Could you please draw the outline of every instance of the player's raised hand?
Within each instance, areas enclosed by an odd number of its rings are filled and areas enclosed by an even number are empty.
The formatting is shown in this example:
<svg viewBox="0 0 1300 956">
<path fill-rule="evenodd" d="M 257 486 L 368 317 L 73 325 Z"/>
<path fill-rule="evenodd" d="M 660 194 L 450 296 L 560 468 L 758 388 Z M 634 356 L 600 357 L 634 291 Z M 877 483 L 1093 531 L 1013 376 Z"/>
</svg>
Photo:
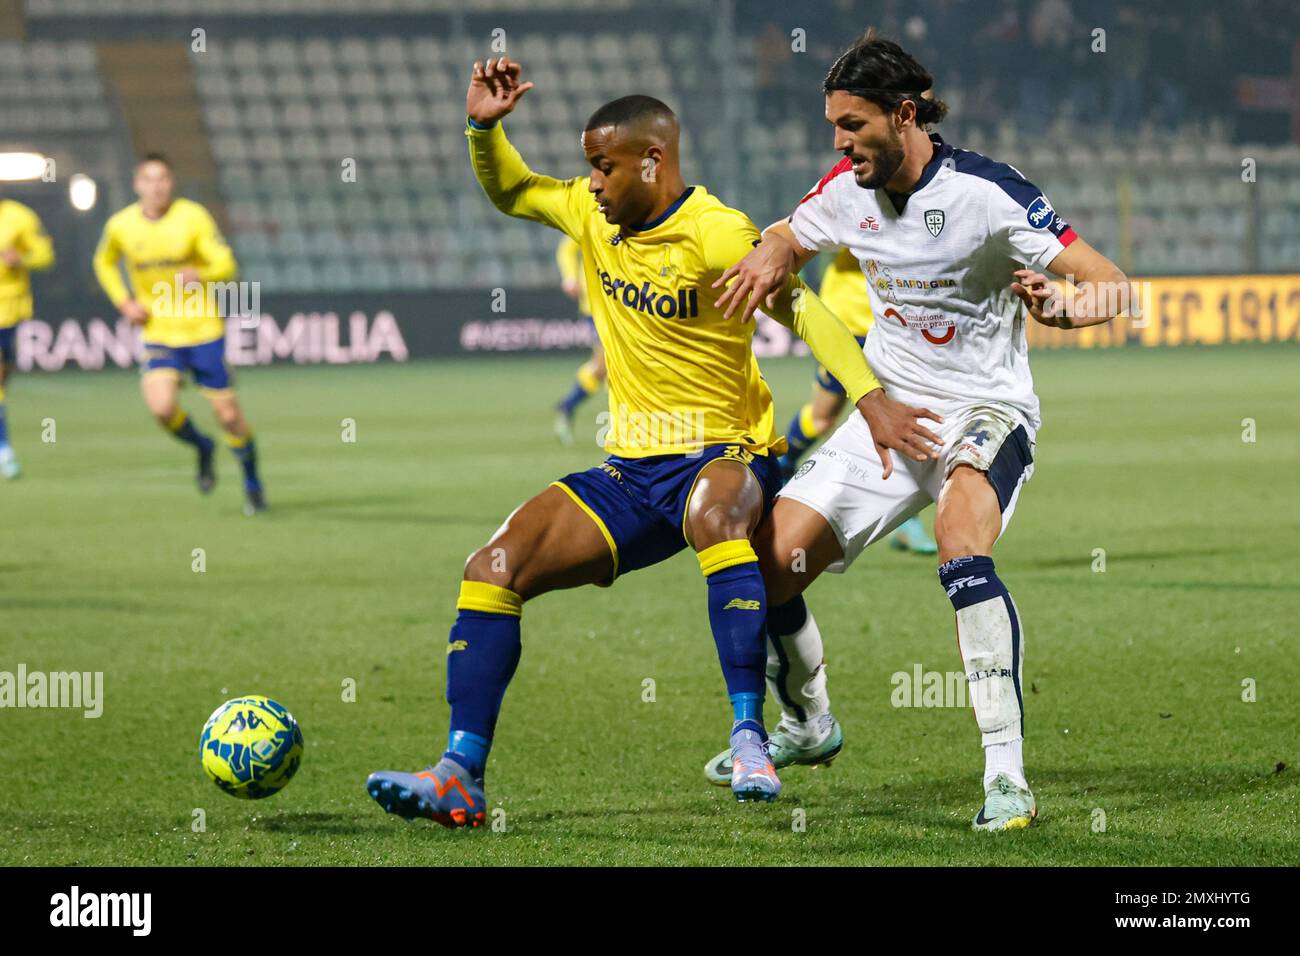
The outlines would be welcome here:
<svg viewBox="0 0 1300 956">
<path fill-rule="evenodd" d="M 1030 315 L 1036 321 L 1047 326 L 1068 329 L 1073 328 L 1073 323 L 1061 307 L 1061 300 L 1056 287 L 1046 275 L 1029 269 L 1018 269 L 1013 274 L 1019 280 L 1011 283 L 1011 289 L 1026 305 Z"/>
<path fill-rule="evenodd" d="M 741 322 L 749 321 L 761 304 L 769 310 L 775 309 L 776 300 L 784 289 L 791 274 L 795 271 L 796 255 L 790 244 L 777 236 L 765 235 L 762 241 L 739 262 L 728 269 L 713 283 L 713 287 L 726 286 L 725 290 L 714 304 L 716 308 L 725 308 L 724 317 L 730 319 L 738 308 L 742 309 Z"/>
<path fill-rule="evenodd" d="M 121 305 L 119 310 L 122 316 L 126 318 L 130 323 L 137 325 L 143 325 L 149 320 L 149 310 L 135 299 L 127 299 Z"/>
<path fill-rule="evenodd" d="M 938 458 L 943 441 L 932 431 L 920 424 L 921 418 L 941 424 L 944 418 L 928 409 L 909 406 L 885 396 L 884 389 L 875 389 L 859 400 L 856 407 L 867 423 L 882 464 L 882 479 L 886 479 L 892 474 L 893 466 L 890 449 L 895 450 L 919 462 Z"/>
<path fill-rule="evenodd" d="M 472 79 L 467 94 L 467 115 L 480 125 L 490 125 L 511 112 L 522 95 L 535 85 L 530 81 L 521 83 L 521 66 L 507 57 L 502 57 L 474 63 Z"/>
</svg>

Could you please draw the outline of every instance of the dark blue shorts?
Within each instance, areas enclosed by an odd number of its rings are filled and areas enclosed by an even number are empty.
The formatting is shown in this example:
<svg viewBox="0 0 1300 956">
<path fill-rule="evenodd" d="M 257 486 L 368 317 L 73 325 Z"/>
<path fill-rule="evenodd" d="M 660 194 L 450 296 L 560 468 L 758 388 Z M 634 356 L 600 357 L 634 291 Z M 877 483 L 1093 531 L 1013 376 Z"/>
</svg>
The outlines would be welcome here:
<svg viewBox="0 0 1300 956">
<path fill-rule="evenodd" d="M 815 376 L 815 380 L 818 386 L 831 393 L 842 396 L 846 394 L 844 387 L 825 367 L 818 364 Z M 860 347 L 865 343 L 865 336 L 854 336 Z"/>
<path fill-rule="evenodd" d="M 758 480 L 764 494 L 764 515 L 770 509 L 782 482 L 775 455 L 757 455 L 738 445 L 715 445 L 694 456 L 679 454 L 630 459 L 611 455 L 602 465 L 569 475 L 552 484 L 563 489 L 598 524 L 611 549 L 615 568 L 613 577 L 659 563 L 687 547 L 684 528 L 687 504 L 699 473 L 708 463 L 721 458 L 739 461 L 747 465 Z"/>
<path fill-rule="evenodd" d="M 0 329 L 0 361 L 10 365 L 16 365 L 17 360 L 16 343 L 16 337 L 17 325 Z"/>
<path fill-rule="evenodd" d="M 224 360 L 225 344 L 223 337 L 199 345 L 184 347 L 171 347 L 157 344 L 145 343 L 144 373 L 148 373 L 163 369 L 174 370 L 180 375 L 191 372 L 196 384 L 202 389 L 209 391 L 221 391 L 231 388 L 232 379 Z"/>
</svg>

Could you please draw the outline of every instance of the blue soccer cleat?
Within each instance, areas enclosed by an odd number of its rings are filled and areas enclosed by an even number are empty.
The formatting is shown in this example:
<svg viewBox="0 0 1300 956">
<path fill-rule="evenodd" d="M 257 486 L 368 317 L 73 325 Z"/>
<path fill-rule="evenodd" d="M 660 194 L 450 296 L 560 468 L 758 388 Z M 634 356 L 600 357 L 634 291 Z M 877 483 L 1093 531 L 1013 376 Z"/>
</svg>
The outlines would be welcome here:
<svg viewBox="0 0 1300 956">
<path fill-rule="evenodd" d="M 781 784 L 769 756 L 766 735 L 743 726 L 734 731 L 731 737 L 731 787 L 736 800 L 740 802 L 760 801 L 773 802 L 780 793 Z"/>
<path fill-rule="evenodd" d="M 802 765 L 829 767 L 843 748 L 844 738 L 842 727 L 828 712 L 815 719 L 824 729 L 824 734 L 818 742 L 811 742 L 791 730 L 784 716 L 770 735 L 767 744 L 769 757 L 775 769 L 779 771 L 789 766 Z M 723 750 L 705 765 L 705 775 L 712 784 L 725 787 L 730 784 L 733 776 L 733 766 L 730 750 Z"/>
<path fill-rule="evenodd" d="M 437 765 L 416 773 L 382 771 L 371 774 L 367 782 L 367 791 L 387 812 L 396 814 L 409 821 L 421 816 L 449 828 L 484 826 L 486 819 L 486 802 L 482 778 L 475 779 L 465 766 L 445 756 Z"/>
</svg>

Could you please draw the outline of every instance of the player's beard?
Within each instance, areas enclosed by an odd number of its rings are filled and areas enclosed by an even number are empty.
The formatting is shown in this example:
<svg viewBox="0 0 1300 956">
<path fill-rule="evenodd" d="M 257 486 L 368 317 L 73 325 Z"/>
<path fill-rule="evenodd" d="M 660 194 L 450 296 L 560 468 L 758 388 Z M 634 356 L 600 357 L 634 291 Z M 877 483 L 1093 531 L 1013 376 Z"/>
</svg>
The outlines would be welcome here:
<svg viewBox="0 0 1300 956">
<path fill-rule="evenodd" d="M 901 166 L 905 157 L 905 152 L 900 134 L 891 127 L 888 132 L 887 140 L 871 158 L 871 175 L 864 181 L 855 177 L 856 184 L 861 188 L 873 190 L 883 188 L 893 177 Z"/>
</svg>

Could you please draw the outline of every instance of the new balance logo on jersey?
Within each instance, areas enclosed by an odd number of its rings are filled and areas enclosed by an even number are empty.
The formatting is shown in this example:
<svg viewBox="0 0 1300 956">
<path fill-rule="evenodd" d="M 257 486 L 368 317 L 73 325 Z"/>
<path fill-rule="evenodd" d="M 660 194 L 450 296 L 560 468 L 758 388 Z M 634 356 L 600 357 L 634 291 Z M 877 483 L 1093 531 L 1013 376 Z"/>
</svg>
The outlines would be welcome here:
<svg viewBox="0 0 1300 956">
<path fill-rule="evenodd" d="M 602 271 L 599 276 L 604 294 L 635 310 L 662 318 L 694 318 L 699 316 L 697 289 L 679 289 L 674 292 L 665 292 L 653 289 L 647 280 L 639 287 L 620 278 L 614 278 L 606 271 Z"/>
<path fill-rule="evenodd" d="M 967 576 L 965 577 L 956 579 L 951 583 L 947 589 L 947 596 L 951 598 L 959 591 L 968 588 L 975 587 L 988 583 L 987 577 Z"/>
<path fill-rule="evenodd" d="M 742 610 L 757 611 L 761 609 L 761 602 L 757 600 L 747 600 L 738 598 L 734 598 L 728 604 L 724 606 L 723 610 L 738 609 Z"/>
</svg>

